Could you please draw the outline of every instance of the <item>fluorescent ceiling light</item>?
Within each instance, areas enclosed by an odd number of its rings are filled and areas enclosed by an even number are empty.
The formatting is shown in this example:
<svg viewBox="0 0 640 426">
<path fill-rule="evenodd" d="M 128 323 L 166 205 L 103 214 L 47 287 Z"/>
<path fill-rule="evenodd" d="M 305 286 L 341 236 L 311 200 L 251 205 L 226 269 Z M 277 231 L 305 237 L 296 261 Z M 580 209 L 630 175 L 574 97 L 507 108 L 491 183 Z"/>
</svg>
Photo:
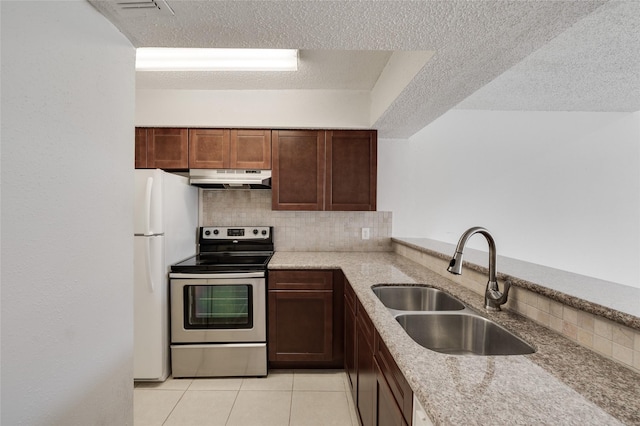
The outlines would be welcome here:
<svg viewBox="0 0 640 426">
<path fill-rule="evenodd" d="M 136 48 L 136 70 L 141 71 L 297 71 L 298 50 L 293 49 L 227 49 L 197 48 Z"/>
</svg>

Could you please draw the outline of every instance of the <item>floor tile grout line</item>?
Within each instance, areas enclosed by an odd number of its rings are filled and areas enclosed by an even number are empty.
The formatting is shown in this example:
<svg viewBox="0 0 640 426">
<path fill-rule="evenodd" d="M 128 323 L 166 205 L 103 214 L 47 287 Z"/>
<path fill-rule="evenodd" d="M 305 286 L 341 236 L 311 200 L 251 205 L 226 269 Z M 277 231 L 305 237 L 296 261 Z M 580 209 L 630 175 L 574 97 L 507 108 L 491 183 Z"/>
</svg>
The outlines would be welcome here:
<svg viewBox="0 0 640 426">
<path fill-rule="evenodd" d="M 184 389 L 180 397 L 176 402 L 169 413 L 167 415 L 162 424 L 164 426 L 177 406 L 180 402 L 186 393 L 188 389 Z"/>
<path fill-rule="evenodd" d="M 189 384 L 186 389 L 186 391 L 190 390 L 190 389 L 194 382 L 194 378 L 191 378 Z"/>
<path fill-rule="evenodd" d="M 225 426 L 229 424 L 233 410 L 237 402 L 239 396 L 240 390 L 238 390 L 240 389 L 236 390 L 236 395 L 234 399 L 234 401 L 228 414 L 225 422 Z"/>
<path fill-rule="evenodd" d="M 291 394 L 291 396 L 289 406 L 289 413 L 287 426 L 292 426 L 293 403 L 294 397 L 296 391 L 292 389 Z M 293 385 L 295 382 L 292 383 L 292 387 L 293 389 Z"/>
<path fill-rule="evenodd" d="M 292 417 L 293 403 L 294 391 L 293 389 L 290 391 L 289 410 L 288 420 L 287 424 L 290 426 L 291 426 Z M 293 383 L 292 386 L 293 387 Z"/>
</svg>

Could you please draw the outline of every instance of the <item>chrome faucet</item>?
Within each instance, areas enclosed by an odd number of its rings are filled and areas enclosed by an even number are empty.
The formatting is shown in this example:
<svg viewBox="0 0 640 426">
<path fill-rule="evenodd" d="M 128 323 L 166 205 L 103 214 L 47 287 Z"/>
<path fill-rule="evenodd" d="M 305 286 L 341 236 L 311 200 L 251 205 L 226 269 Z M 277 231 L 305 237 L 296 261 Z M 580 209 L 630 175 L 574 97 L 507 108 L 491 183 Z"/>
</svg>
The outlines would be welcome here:
<svg viewBox="0 0 640 426">
<path fill-rule="evenodd" d="M 468 239 L 474 234 L 479 233 L 485 237 L 489 246 L 489 278 L 485 292 L 485 309 L 492 311 L 501 311 L 500 306 L 506 303 L 508 294 L 510 287 L 510 283 L 504 283 L 504 293 L 499 291 L 496 275 L 496 246 L 493 238 L 487 229 L 480 227 L 473 227 L 464 232 L 457 245 L 455 254 L 453 256 L 447 269 L 451 273 L 457 275 L 462 275 L 463 251 Z"/>
</svg>

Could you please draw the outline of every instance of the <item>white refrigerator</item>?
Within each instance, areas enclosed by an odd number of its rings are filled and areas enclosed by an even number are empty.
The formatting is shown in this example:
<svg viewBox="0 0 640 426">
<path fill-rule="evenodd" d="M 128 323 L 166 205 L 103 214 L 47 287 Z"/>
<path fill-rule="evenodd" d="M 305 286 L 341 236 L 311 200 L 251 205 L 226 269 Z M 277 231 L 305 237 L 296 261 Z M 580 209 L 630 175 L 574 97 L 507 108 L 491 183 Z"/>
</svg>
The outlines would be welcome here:
<svg viewBox="0 0 640 426">
<path fill-rule="evenodd" d="M 169 350 L 169 340 L 168 273 L 171 265 L 195 254 L 196 250 L 197 219 L 198 213 L 198 188 L 189 185 L 188 178 L 154 169 L 145 170 L 137 169 L 135 175 L 134 239 L 134 380 L 163 381 L 170 375 Z"/>
</svg>

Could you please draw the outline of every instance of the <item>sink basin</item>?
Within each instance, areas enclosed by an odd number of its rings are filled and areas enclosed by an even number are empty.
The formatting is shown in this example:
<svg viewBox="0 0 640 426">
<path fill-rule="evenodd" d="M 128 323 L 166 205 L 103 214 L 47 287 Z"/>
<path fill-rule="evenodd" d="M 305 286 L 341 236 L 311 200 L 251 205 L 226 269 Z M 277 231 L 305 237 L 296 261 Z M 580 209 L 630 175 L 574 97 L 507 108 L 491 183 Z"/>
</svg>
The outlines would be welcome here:
<svg viewBox="0 0 640 426">
<path fill-rule="evenodd" d="M 530 354 L 535 352 L 534 348 L 496 323 L 482 317 L 468 314 L 401 314 L 395 318 L 414 341 L 426 348 L 441 353 L 459 355 L 517 355 Z"/>
<path fill-rule="evenodd" d="M 455 311 L 464 309 L 465 307 L 461 302 L 444 292 L 434 288 L 417 286 L 378 286 L 371 289 L 387 308 L 406 311 Z"/>
</svg>

